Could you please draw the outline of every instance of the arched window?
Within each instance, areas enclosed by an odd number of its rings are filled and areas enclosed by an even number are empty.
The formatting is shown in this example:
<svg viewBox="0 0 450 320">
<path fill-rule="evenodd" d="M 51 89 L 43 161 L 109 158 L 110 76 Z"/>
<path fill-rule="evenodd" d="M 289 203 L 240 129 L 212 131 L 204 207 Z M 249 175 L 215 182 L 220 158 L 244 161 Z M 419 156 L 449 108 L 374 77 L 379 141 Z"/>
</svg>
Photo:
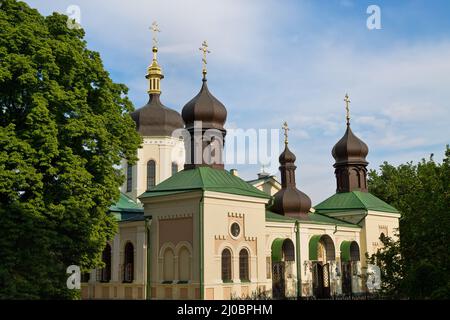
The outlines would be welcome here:
<svg viewBox="0 0 450 320">
<path fill-rule="evenodd" d="M 172 249 L 171 248 L 167 248 L 164 252 L 163 259 L 163 280 L 166 282 L 172 282 L 174 279 L 174 253 Z"/>
<path fill-rule="evenodd" d="M 243 281 L 249 281 L 249 255 L 247 250 L 246 249 L 242 249 L 239 254 L 239 262 L 240 280 Z"/>
<path fill-rule="evenodd" d="M 102 256 L 102 261 L 105 265 L 101 270 L 101 276 L 100 281 L 103 282 L 109 282 L 111 279 L 111 246 L 107 243 L 106 246 L 103 251 Z"/>
<path fill-rule="evenodd" d="M 229 249 L 224 249 L 222 252 L 222 256 L 221 260 L 222 264 L 222 281 L 225 282 L 229 282 L 232 280 L 231 275 L 231 253 Z"/>
<path fill-rule="evenodd" d="M 328 261 L 332 261 L 336 260 L 335 257 L 335 250 L 334 243 L 330 236 L 326 235 L 322 235 L 318 244 L 317 248 L 319 252 L 318 253 L 319 260 L 323 261 L 324 263 Z"/>
<path fill-rule="evenodd" d="M 187 248 L 183 246 L 180 250 L 178 256 L 178 264 L 179 280 L 185 282 L 190 280 L 190 274 L 191 270 L 190 263 L 190 254 Z"/>
<path fill-rule="evenodd" d="M 172 175 L 173 175 L 178 172 L 178 164 L 176 162 L 172 162 L 172 166 L 171 169 Z"/>
<path fill-rule="evenodd" d="M 126 192 L 130 192 L 132 189 L 132 165 L 130 164 L 128 164 L 127 169 L 127 179 Z"/>
<path fill-rule="evenodd" d="M 360 252 L 358 243 L 356 241 L 352 241 L 350 247 L 350 260 L 353 261 L 360 261 Z"/>
<path fill-rule="evenodd" d="M 147 163 L 147 189 L 150 189 L 156 185 L 156 164 L 154 160 L 149 160 Z"/>
<path fill-rule="evenodd" d="M 79 280 L 83 283 L 85 283 L 89 282 L 90 278 L 90 273 L 88 272 L 83 272 L 81 275 L 81 279 Z"/>
<path fill-rule="evenodd" d="M 128 242 L 125 246 L 124 261 L 124 282 L 131 283 L 134 279 L 134 248 L 132 243 Z"/>
<path fill-rule="evenodd" d="M 295 261 L 295 251 L 293 242 L 289 239 L 285 239 L 282 245 L 282 250 L 284 261 Z"/>
</svg>

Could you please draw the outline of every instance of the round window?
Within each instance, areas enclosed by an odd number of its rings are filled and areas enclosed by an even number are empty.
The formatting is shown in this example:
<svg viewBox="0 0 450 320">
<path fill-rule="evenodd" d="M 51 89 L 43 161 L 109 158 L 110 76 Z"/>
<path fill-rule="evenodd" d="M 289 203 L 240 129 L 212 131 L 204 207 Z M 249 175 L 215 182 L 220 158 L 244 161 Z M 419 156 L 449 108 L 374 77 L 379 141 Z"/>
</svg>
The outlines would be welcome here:
<svg viewBox="0 0 450 320">
<path fill-rule="evenodd" d="M 240 233 L 240 225 L 236 222 L 231 225 L 231 233 L 233 237 L 238 237 Z"/>
</svg>

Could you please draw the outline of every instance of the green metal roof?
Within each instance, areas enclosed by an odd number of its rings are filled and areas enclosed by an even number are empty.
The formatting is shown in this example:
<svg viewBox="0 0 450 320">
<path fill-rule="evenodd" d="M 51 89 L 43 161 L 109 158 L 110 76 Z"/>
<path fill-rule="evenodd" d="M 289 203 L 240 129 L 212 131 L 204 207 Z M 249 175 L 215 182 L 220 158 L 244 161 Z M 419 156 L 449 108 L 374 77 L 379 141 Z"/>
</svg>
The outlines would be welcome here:
<svg viewBox="0 0 450 320">
<path fill-rule="evenodd" d="M 313 213 L 309 212 L 308 215 L 308 219 L 302 220 L 297 220 L 301 224 L 315 224 L 332 225 L 336 225 L 349 227 L 353 227 L 360 228 L 357 225 L 338 219 L 330 217 L 317 213 Z M 279 222 L 290 223 L 294 223 L 297 219 L 290 217 L 285 216 L 266 210 L 266 221 Z"/>
<path fill-rule="evenodd" d="M 198 167 L 198 168 L 180 171 L 160 183 L 140 196 L 139 198 L 145 198 L 190 191 L 195 190 L 212 191 L 247 196 L 270 199 L 270 195 L 263 192 L 238 177 L 233 175 L 226 170 L 215 169 L 208 167 Z"/>
<path fill-rule="evenodd" d="M 139 204 L 128 197 L 125 194 L 121 193 L 119 199 L 115 204 L 111 206 L 109 210 L 113 212 L 143 212 L 143 206 Z"/>
<path fill-rule="evenodd" d="M 296 220 L 297 219 L 286 216 L 281 215 L 270 211 L 266 210 L 266 221 L 281 222 L 291 223 L 295 223 Z"/>
<path fill-rule="evenodd" d="M 315 210 L 319 213 L 336 212 L 348 210 L 370 210 L 386 212 L 398 213 L 398 210 L 375 196 L 368 192 L 354 191 L 350 192 L 342 193 L 337 193 L 315 206 Z"/>
<path fill-rule="evenodd" d="M 120 222 L 131 221 L 140 221 L 144 220 L 144 210 L 142 206 L 131 199 L 121 192 L 120 195 L 119 200 L 113 205 L 109 208 L 110 213 Z"/>
<path fill-rule="evenodd" d="M 265 182 L 273 179 L 274 180 L 276 181 L 275 176 L 271 175 L 267 175 L 269 176 L 265 176 L 257 179 L 249 180 L 246 182 L 252 184 L 252 185 L 256 184 L 260 182 Z"/>
<path fill-rule="evenodd" d="M 143 210 L 141 213 L 137 212 L 136 213 L 122 212 L 111 212 L 111 214 L 115 217 L 118 222 L 138 221 L 142 221 L 145 219 Z"/>
<path fill-rule="evenodd" d="M 314 213 L 309 213 L 308 216 L 309 220 L 299 220 L 300 224 L 306 224 L 310 223 L 314 224 L 335 225 L 349 227 L 353 227 L 360 228 L 359 226 L 349 222 L 344 221 L 339 219 L 326 216 L 316 212 Z"/>
</svg>

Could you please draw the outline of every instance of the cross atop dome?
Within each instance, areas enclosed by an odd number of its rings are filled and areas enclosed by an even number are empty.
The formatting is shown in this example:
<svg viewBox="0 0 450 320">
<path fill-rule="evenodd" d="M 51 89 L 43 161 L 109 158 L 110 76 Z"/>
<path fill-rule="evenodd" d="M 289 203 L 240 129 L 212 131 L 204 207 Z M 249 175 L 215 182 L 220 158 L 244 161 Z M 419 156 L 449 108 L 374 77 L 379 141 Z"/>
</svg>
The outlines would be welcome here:
<svg viewBox="0 0 450 320">
<path fill-rule="evenodd" d="M 346 104 L 346 115 L 347 125 L 350 125 L 350 118 L 349 105 L 351 102 L 349 98 L 348 94 L 346 94 L 344 100 Z"/>
<path fill-rule="evenodd" d="M 154 21 L 149 29 L 152 31 L 153 35 L 152 39 L 153 43 L 152 51 L 153 53 L 153 57 L 151 65 L 148 68 L 146 77 L 149 81 L 149 87 L 148 94 L 160 94 L 161 92 L 160 84 L 160 80 L 164 78 L 164 75 L 162 74 L 162 70 L 158 63 L 157 58 L 158 46 L 157 48 L 158 43 L 157 34 L 160 30 L 158 25 L 156 21 Z"/>
<path fill-rule="evenodd" d="M 288 143 L 288 131 L 290 130 L 286 121 L 283 124 L 282 128 L 284 131 L 285 140 L 284 142 L 286 146 Z"/>
<path fill-rule="evenodd" d="M 207 54 L 212 52 L 209 50 L 208 49 L 208 45 L 206 40 L 204 40 L 201 47 L 200 46 L 199 50 L 202 51 L 202 69 L 203 79 L 206 79 L 207 69 L 206 67 L 207 63 Z"/>
<path fill-rule="evenodd" d="M 161 32 L 158 25 L 156 21 L 154 21 L 150 27 L 149 29 L 151 30 L 153 35 L 152 39 L 153 43 L 153 47 L 157 47 L 158 43 L 157 34 L 159 32 Z"/>
</svg>

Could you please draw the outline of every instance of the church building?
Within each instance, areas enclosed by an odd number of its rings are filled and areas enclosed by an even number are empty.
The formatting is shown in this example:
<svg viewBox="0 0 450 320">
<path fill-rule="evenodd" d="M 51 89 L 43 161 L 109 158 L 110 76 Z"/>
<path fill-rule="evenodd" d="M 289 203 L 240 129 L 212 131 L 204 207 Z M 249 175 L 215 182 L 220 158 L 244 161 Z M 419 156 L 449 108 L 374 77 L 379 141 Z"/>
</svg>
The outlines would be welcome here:
<svg viewBox="0 0 450 320">
<path fill-rule="evenodd" d="M 348 112 L 344 135 L 334 146 L 331 153 L 335 161 L 336 193 L 312 208 L 310 197 L 300 190 L 295 177 L 297 167 L 295 154 L 289 147 L 287 123 L 283 126 L 285 133 L 284 149 L 279 157 L 281 182 L 274 176 L 261 172 L 255 180 L 243 181 L 234 170 L 225 170 L 223 160 L 223 148 L 226 138 L 227 109 L 208 89 L 206 62 L 207 45 L 204 41 L 202 48 L 204 65 L 198 94 L 183 106 L 181 114 L 163 105 L 160 98 L 163 74 L 157 60 L 158 45 L 153 46 L 153 59 L 147 73 L 149 102 L 131 114 L 143 139 L 142 148 L 137 150 L 138 162 L 132 165 L 123 160 L 123 170 L 126 177 L 118 202 L 110 208 L 110 213 L 118 219 L 119 231 L 107 244 L 103 253 L 104 268 L 94 270 L 82 280 L 82 299 L 251 299 L 264 298 L 281 299 L 303 297 L 329 298 L 335 295 L 356 295 L 366 292 L 367 265 L 365 254 L 373 254 L 380 246 L 380 235 L 393 236 L 398 227 L 400 214 L 396 209 L 369 193 L 367 184 L 368 146 L 352 132 Z M 349 101 L 346 95 L 347 110 Z"/>
</svg>

